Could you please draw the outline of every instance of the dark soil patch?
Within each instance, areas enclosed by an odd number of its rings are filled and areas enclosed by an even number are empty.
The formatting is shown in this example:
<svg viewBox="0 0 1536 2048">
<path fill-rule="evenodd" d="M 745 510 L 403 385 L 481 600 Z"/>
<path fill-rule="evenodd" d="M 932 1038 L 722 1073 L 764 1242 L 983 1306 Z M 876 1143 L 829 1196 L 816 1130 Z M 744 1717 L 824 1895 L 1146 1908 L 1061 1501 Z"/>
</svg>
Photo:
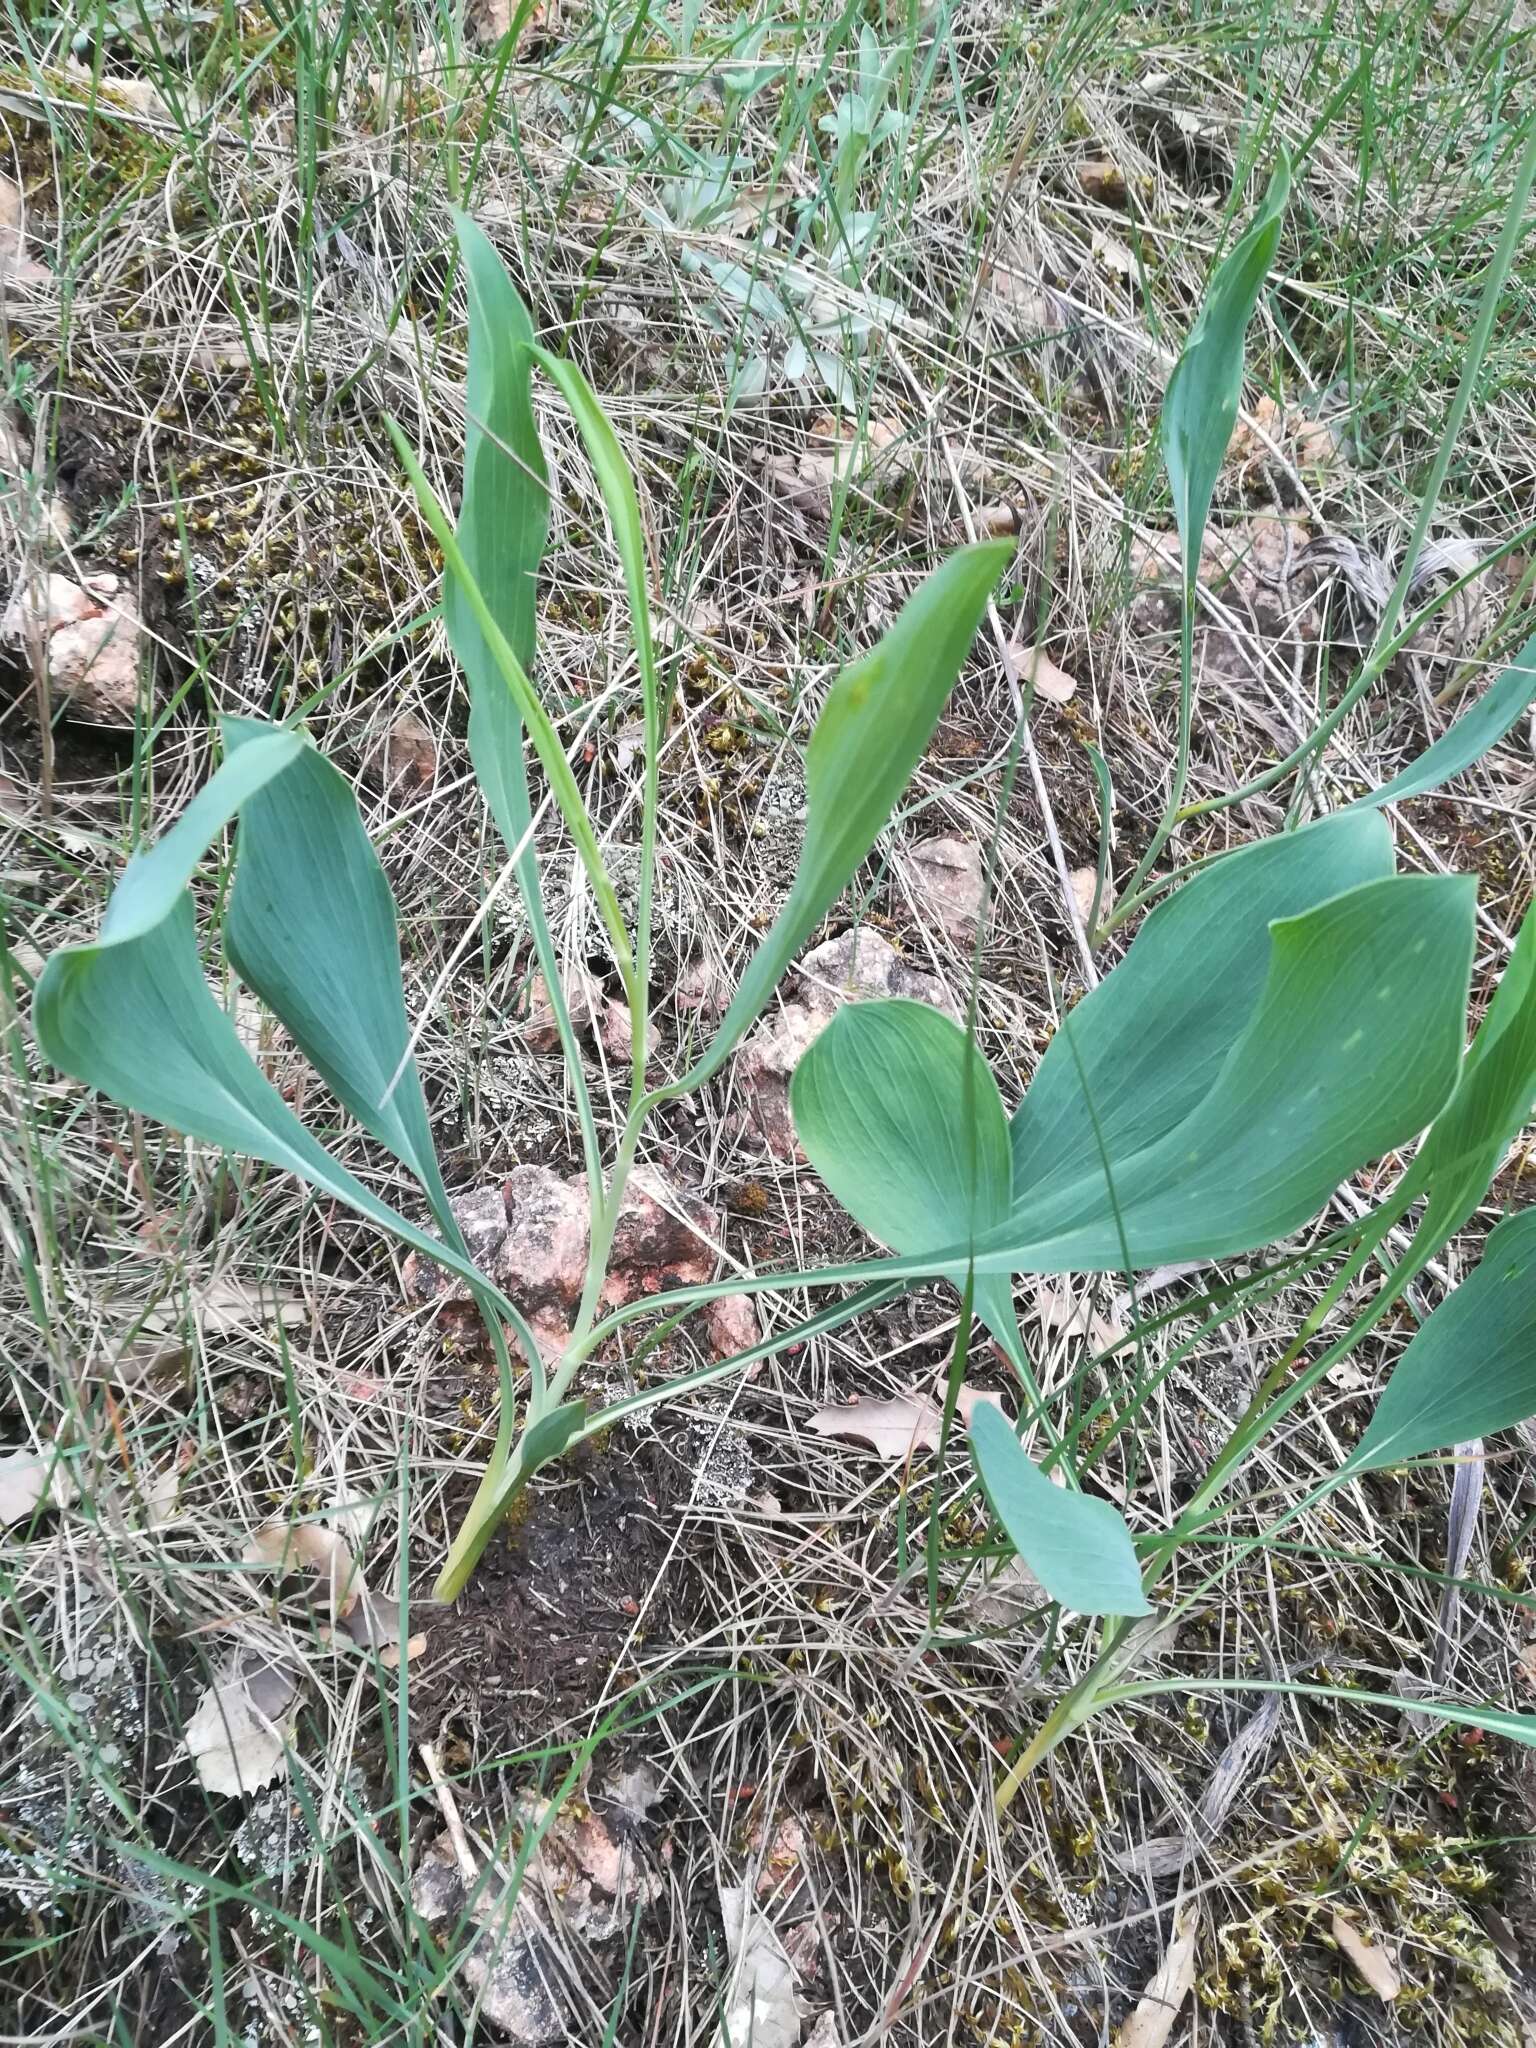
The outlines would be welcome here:
<svg viewBox="0 0 1536 2048">
<path fill-rule="evenodd" d="M 597 1702 L 636 1675 L 619 1666 L 643 1610 L 643 1641 L 652 1648 L 688 1642 L 697 1631 L 703 1604 L 701 1582 L 681 1549 L 657 1586 L 689 1488 L 687 1471 L 650 1439 L 633 1445 L 618 1437 L 566 1459 L 549 1479 L 534 1484 L 524 1506 L 490 1544 L 458 1604 L 431 1614 L 427 1648 L 410 1681 L 413 1717 L 420 1739 L 433 1740 L 445 1726 L 475 1740 L 478 1755 L 540 1746 L 565 1725 L 584 1728 Z M 468 1480 L 450 1503 L 454 1524 L 472 1497 L 474 1482 Z"/>
</svg>

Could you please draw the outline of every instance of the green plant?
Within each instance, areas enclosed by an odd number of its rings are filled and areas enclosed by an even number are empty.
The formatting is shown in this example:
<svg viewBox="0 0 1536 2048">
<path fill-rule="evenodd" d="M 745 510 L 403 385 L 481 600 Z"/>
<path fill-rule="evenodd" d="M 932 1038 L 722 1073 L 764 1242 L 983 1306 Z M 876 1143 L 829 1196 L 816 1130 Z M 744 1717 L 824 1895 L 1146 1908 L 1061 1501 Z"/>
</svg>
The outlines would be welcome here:
<svg viewBox="0 0 1536 2048">
<path fill-rule="evenodd" d="M 611 427 L 578 369 L 538 346 L 507 273 L 479 229 L 459 222 L 472 333 L 464 494 L 455 529 L 399 434 L 396 445 L 446 560 L 444 617 L 469 690 L 473 766 L 514 864 L 567 1060 L 593 1195 L 590 1261 L 569 1347 L 548 1370 L 519 1311 L 472 1263 L 449 1206 L 410 1049 L 393 902 L 345 781 L 300 731 L 225 719 L 223 765 L 163 839 L 128 862 L 95 943 L 55 954 L 36 991 L 35 1029 L 49 1059 L 119 1102 L 209 1143 L 289 1169 L 464 1277 L 483 1313 L 502 1375 L 498 1439 L 436 1589 L 451 1599 L 530 1475 L 615 1419 L 848 1320 L 914 1280 L 952 1280 L 1012 1362 L 1024 1397 L 1016 1426 L 984 1407 L 969 1430 L 975 1466 L 1008 1539 L 1062 1604 L 1107 1620 L 1099 1659 L 1040 1731 L 1003 1788 L 1097 1707 L 1146 1689 L 1124 1683 L 1125 1645 L 1171 1557 L 1217 1517 L 1226 1480 L 1340 1351 L 1291 1372 L 1324 1313 L 1421 1199 L 1418 1230 L 1346 1344 L 1359 1341 L 1473 1210 L 1536 1092 L 1536 930 L 1529 922 L 1471 1049 L 1463 1053 L 1475 910 L 1470 878 L 1397 874 L 1382 800 L 1449 774 L 1510 725 L 1536 690 L 1536 647 L 1402 779 L 1352 809 L 1211 862 L 1155 909 L 1124 959 L 1066 1019 L 1011 1118 L 969 1030 L 911 1003 L 845 1007 L 798 1067 L 791 1100 L 804 1148 L 833 1191 L 893 1256 L 746 1282 L 856 1290 L 736 1358 L 590 1412 L 577 1383 L 584 1360 L 635 1314 L 688 1313 L 742 1280 L 684 1289 L 599 1317 L 600 1294 L 621 1200 L 650 1114 L 714 1076 L 874 845 L 919 761 L 1011 550 L 1007 543 L 963 548 L 920 585 L 880 643 L 832 684 L 806 752 L 807 827 L 790 898 L 751 959 L 714 1037 L 679 1077 L 649 1086 L 646 1055 L 663 695 L 650 622 L 645 537 L 634 485 Z M 1174 1528 L 1137 1535 L 1090 1486 L 1102 1447 L 1041 1395 L 1014 1314 L 1016 1274 L 1124 1271 L 1256 1250 L 1306 1224 L 1346 1177 L 1430 1127 L 1399 1187 L 1350 1234 L 1341 1271 Z M 535 367 L 551 378 L 572 415 L 603 492 L 633 620 L 645 743 L 638 914 L 628 927 L 580 791 L 534 683 L 536 582 L 547 536 L 547 476 L 530 398 Z M 1527 1231 L 1518 1220 L 1404 1356 L 1376 1423 L 1330 1486 L 1536 1412 L 1536 1368 L 1521 1338 L 1532 1313 Z M 204 978 L 189 880 L 235 819 L 234 878 L 221 926 L 228 963 L 284 1024 L 344 1107 L 415 1176 L 443 1241 L 387 1205 L 320 1145 L 254 1065 Z M 592 889 L 633 1025 L 627 1104 L 607 1168 L 541 902 L 524 740 L 531 742 Z M 1286 185 L 1282 168 L 1257 228 L 1234 246 L 1171 387 L 1165 437 L 1186 553 L 1186 597 L 1241 376 L 1245 328 L 1273 252 Z M 1444 1712 L 1536 1740 L 1536 1721 L 1450 1704 Z M 1098 1414 L 1114 1433 L 1134 1426 L 1141 1397 Z M 527 1372 L 521 1428 L 509 1332 Z M 1499 1373 L 1474 1365 L 1497 1342 Z"/>
</svg>

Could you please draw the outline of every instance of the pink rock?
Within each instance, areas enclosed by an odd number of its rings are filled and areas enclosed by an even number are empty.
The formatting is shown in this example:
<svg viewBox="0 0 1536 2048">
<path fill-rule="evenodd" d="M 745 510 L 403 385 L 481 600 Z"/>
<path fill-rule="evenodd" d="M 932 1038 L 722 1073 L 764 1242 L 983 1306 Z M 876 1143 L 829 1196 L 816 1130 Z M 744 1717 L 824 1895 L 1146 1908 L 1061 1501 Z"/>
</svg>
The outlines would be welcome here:
<svg viewBox="0 0 1536 2048">
<path fill-rule="evenodd" d="M 111 725 L 133 724 L 138 702 L 140 654 L 145 629 L 136 605 L 112 574 L 90 577 L 82 587 L 59 575 L 50 575 L 41 591 L 29 583 L 18 592 L 0 622 L 0 634 L 14 644 L 25 645 L 39 629 L 43 635 L 52 689 L 70 710 L 84 720 Z"/>
<path fill-rule="evenodd" d="M 603 1003 L 599 1026 L 599 1035 L 604 1049 L 611 1061 L 627 1065 L 632 1058 L 632 1014 L 628 1005 L 620 999 L 608 999 Z M 646 1063 L 655 1057 L 660 1045 L 660 1031 L 648 1018 L 646 1034 Z"/>
<path fill-rule="evenodd" d="M 584 1182 L 567 1183 L 547 1167 L 527 1165 L 514 1169 L 503 1186 L 508 1226 L 496 1252 L 492 1275 L 524 1313 L 567 1308 L 579 1299 L 585 1274 L 590 1229 Z"/>
<path fill-rule="evenodd" d="M 868 926 L 853 928 L 807 953 L 796 969 L 801 1000 L 784 1004 L 749 1036 L 734 1058 L 733 1073 L 744 1111 L 744 1133 L 777 1160 L 804 1161 L 794 1131 L 788 1096 L 790 1078 L 799 1060 L 844 1001 L 902 996 L 954 1014 L 954 1006 L 940 980 L 912 967 L 879 932 Z"/>
<path fill-rule="evenodd" d="M 477 1188 L 450 1199 L 450 1207 L 463 1234 L 472 1261 L 490 1276 L 498 1247 L 507 1231 L 507 1214 L 502 1192 L 497 1186 Z M 422 1254 L 412 1251 L 404 1262 L 404 1280 L 407 1297 L 414 1302 L 452 1307 L 469 1306 L 473 1300 L 467 1282 Z"/>
<path fill-rule="evenodd" d="M 730 1002 L 732 988 L 725 974 L 710 960 L 704 958 L 690 964 L 679 975 L 673 991 L 674 1000 L 679 1008 L 696 1012 L 705 1019 L 715 1019 L 723 1015 Z"/>
<path fill-rule="evenodd" d="M 932 913 L 952 938 L 965 941 L 974 936 L 982 905 L 984 886 L 982 849 L 973 842 L 951 837 L 933 837 L 920 842 L 909 850 L 902 864 L 920 908 Z"/>
<path fill-rule="evenodd" d="M 797 969 L 802 1001 L 812 1008 L 832 1012 L 846 1000 L 902 997 L 925 1002 L 940 1009 L 953 1009 L 942 983 L 935 977 L 912 967 L 884 936 L 870 926 L 855 927 L 805 954 Z"/>
<path fill-rule="evenodd" d="M 529 1325 L 545 1367 L 552 1367 L 559 1362 L 570 1343 L 572 1332 L 569 1324 L 555 1309 L 543 1309 L 529 1316 Z"/>
<path fill-rule="evenodd" d="M 789 1161 L 802 1159 L 789 1106 L 789 1083 L 796 1064 L 827 1024 L 838 1005 L 834 1002 L 814 1009 L 799 1003 L 784 1003 L 776 1015 L 758 1027 L 740 1047 L 733 1064 L 734 1081 L 743 1106 L 744 1133 L 755 1139 L 774 1158 Z"/>
<path fill-rule="evenodd" d="M 741 1293 L 722 1297 L 707 1304 L 702 1313 L 702 1320 L 711 1348 L 718 1358 L 730 1357 L 754 1347 L 761 1339 L 761 1328 L 753 1296 Z"/>
<path fill-rule="evenodd" d="M 713 1277 L 717 1256 L 715 1248 L 722 1226 L 721 1214 L 697 1196 L 677 1186 L 656 1168 L 641 1166 L 629 1178 L 615 1231 L 602 1300 L 612 1307 L 674 1287 L 701 1283 Z"/>
<path fill-rule="evenodd" d="M 547 985 L 542 974 L 536 970 L 531 976 L 526 1019 L 522 1033 L 525 1044 L 533 1051 L 542 1053 L 558 1050 L 559 1035 Z M 604 999 L 595 979 L 579 968 L 562 976 L 562 986 L 571 1023 L 578 1031 L 590 1028 L 601 1013 Z"/>
</svg>

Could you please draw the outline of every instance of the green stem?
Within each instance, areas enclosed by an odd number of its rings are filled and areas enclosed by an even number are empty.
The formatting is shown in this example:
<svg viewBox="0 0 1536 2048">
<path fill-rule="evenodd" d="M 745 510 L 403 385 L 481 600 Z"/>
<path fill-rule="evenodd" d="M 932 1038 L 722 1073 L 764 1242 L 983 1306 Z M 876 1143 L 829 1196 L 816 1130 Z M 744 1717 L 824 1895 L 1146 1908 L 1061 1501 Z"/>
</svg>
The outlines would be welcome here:
<svg viewBox="0 0 1536 2048">
<path fill-rule="evenodd" d="M 1176 762 L 1169 798 L 1153 838 L 1125 887 L 1132 896 L 1141 888 L 1179 822 L 1190 766 L 1193 705 L 1193 630 L 1198 591 L 1198 559 L 1194 565 L 1186 565 L 1181 613 L 1179 718 Z"/>
</svg>

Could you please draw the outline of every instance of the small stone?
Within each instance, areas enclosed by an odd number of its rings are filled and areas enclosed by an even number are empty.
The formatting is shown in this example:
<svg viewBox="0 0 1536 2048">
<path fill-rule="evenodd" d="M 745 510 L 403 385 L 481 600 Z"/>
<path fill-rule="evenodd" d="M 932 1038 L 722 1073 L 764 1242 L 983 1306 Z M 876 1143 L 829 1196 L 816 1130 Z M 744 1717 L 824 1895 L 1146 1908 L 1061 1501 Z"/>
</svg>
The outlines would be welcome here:
<svg viewBox="0 0 1536 2048">
<path fill-rule="evenodd" d="M 926 839 L 909 850 L 902 864 L 920 905 L 934 914 L 950 937 L 964 942 L 974 936 L 980 915 L 984 890 L 982 851 L 974 842 L 948 837 Z"/>
<path fill-rule="evenodd" d="M 488 1185 L 451 1198 L 449 1206 L 464 1236 L 471 1260 L 488 1274 L 492 1272 L 498 1248 L 508 1229 L 507 1208 L 500 1188 Z M 412 1251 L 404 1262 L 404 1282 L 408 1299 L 418 1303 L 452 1307 L 469 1306 L 473 1299 L 467 1282 L 421 1253 Z"/>
<path fill-rule="evenodd" d="M 696 1195 L 682 1189 L 653 1166 L 636 1167 L 627 1184 L 615 1230 L 603 1295 L 605 1305 L 615 1306 L 672 1288 L 705 1283 L 713 1276 L 722 1224 L 721 1214 Z"/>
<path fill-rule="evenodd" d="M 946 991 L 939 979 L 911 966 L 877 930 L 863 925 L 834 938 L 805 955 L 798 968 L 802 999 L 810 1008 L 832 1012 L 845 1001 L 896 996 L 924 1002 L 936 1008 L 954 1010 Z"/>
<path fill-rule="evenodd" d="M 755 1346 L 761 1340 L 761 1328 L 754 1299 L 750 1294 L 740 1293 L 718 1298 L 708 1303 L 702 1311 L 702 1320 L 712 1351 L 721 1359 L 734 1356 Z"/>
<path fill-rule="evenodd" d="M 119 726 L 133 724 L 139 701 L 139 658 L 144 629 L 138 607 L 112 574 L 87 578 L 83 586 L 50 574 L 40 595 L 30 582 L 17 593 L 0 623 L 0 636 L 23 647 L 41 630 L 52 688 L 73 714 L 88 722 Z"/>
<path fill-rule="evenodd" d="M 797 1063 L 828 1023 L 837 1005 L 813 1008 L 800 1003 L 784 1003 L 774 1017 L 757 1028 L 738 1050 L 733 1065 L 734 1080 L 743 1106 L 744 1127 L 772 1157 L 786 1161 L 802 1160 L 789 1104 L 789 1082 Z"/>
<path fill-rule="evenodd" d="M 786 1002 L 748 1037 L 734 1059 L 733 1074 L 743 1106 L 743 1128 L 773 1157 L 787 1161 L 802 1160 L 787 1099 L 790 1078 L 800 1058 L 844 1001 L 895 996 L 923 1002 L 953 1015 L 954 1008 L 941 981 L 909 965 L 882 934 L 867 926 L 856 927 L 806 953 L 797 971 L 801 1000 Z"/>
<path fill-rule="evenodd" d="M 585 1275 L 591 1225 L 583 1182 L 567 1183 L 547 1167 L 526 1164 L 513 1170 L 503 1188 L 508 1225 L 496 1252 L 492 1275 L 525 1313 L 568 1308 L 579 1299 Z"/>
<path fill-rule="evenodd" d="M 1080 188 L 1086 197 L 1097 202 L 1118 207 L 1124 205 L 1127 197 L 1127 186 L 1124 172 L 1108 157 L 1086 159 L 1077 166 L 1077 180 Z"/>
<path fill-rule="evenodd" d="M 724 973 L 709 959 L 701 959 L 692 963 L 680 973 L 673 991 L 674 1000 L 679 1008 L 696 1012 L 705 1019 L 715 1019 L 724 1014 L 731 997 L 731 985 Z"/>
</svg>

